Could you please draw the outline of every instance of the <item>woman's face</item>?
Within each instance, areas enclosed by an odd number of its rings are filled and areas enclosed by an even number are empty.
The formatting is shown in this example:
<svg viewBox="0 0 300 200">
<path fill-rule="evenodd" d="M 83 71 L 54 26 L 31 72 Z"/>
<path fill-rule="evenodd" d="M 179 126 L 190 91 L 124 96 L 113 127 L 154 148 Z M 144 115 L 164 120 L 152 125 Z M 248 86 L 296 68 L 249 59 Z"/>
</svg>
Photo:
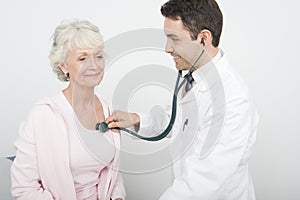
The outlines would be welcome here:
<svg viewBox="0 0 300 200">
<path fill-rule="evenodd" d="M 90 48 L 82 49 L 79 48 L 68 51 L 64 65 L 65 71 L 69 72 L 70 80 L 71 84 L 78 84 L 81 86 L 87 87 L 89 88 L 97 86 L 103 80 L 105 62 L 102 48 Z"/>
</svg>

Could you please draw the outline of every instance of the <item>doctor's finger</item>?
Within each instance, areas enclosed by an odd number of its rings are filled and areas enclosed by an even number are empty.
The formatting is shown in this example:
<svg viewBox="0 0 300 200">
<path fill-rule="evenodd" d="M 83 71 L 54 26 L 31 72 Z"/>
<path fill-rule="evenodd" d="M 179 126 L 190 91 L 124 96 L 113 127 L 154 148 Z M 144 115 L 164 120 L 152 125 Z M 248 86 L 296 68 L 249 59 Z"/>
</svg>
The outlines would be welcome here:
<svg viewBox="0 0 300 200">
<path fill-rule="evenodd" d="M 113 116 L 110 116 L 107 118 L 105 120 L 106 123 L 109 123 L 117 121 L 117 117 L 112 115 Z"/>
<path fill-rule="evenodd" d="M 114 122 L 115 121 L 119 121 L 120 119 L 120 112 L 122 112 L 118 110 L 114 110 L 110 116 L 104 121 L 107 123 Z"/>
<path fill-rule="evenodd" d="M 131 125 L 131 124 L 125 121 L 120 121 L 116 122 L 112 122 L 108 124 L 108 128 L 114 128 L 118 127 L 123 128 L 127 128 L 133 125 Z"/>
<path fill-rule="evenodd" d="M 111 115 L 111 116 L 120 117 L 118 116 L 123 115 L 121 114 L 125 112 L 118 110 L 114 110 Z"/>
<path fill-rule="evenodd" d="M 108 128 L 111 128 L 109 129 L 114 128 L 119 127 L 119 126 L 118 122 L 117 122 L 111 121 L 113 122 L 108 123 Z"/>
<path fill-rule="evenodd" d="M 113 132 L 120 133 L 120 130 L 118 129 L 111 129 Z"/>
</svg>

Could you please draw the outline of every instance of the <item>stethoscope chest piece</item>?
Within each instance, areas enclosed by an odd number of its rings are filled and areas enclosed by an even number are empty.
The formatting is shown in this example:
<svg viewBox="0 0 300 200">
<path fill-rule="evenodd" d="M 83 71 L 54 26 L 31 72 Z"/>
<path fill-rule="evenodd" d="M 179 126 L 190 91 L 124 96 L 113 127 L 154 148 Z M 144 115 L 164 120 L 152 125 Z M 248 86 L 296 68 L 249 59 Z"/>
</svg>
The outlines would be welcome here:
<svg viewBox="0 0 300 200">
<path fill-rule="evenodd" d="M 104 133 L 108 131 L 108 124 L 105 122 L 100 122 L 102 123 L 97 123 L 96 126 L 96 130 L 98 130 L 103 133 Z"/>
</svg>

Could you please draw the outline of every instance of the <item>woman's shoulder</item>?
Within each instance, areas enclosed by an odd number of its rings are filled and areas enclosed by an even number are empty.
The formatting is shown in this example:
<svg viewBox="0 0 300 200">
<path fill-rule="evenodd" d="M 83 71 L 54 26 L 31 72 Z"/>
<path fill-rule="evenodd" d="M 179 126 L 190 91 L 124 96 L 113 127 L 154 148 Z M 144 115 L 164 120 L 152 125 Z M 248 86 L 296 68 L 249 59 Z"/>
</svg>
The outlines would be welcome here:
<svg viewBox="0 0 300 200">
<path fill-rule="evenodd" d="M 36 101 L 32 108 L 29 112 L 25 120 L 20 123 L 19 130 L 19 136 L 24 139 L 28 141 L 34 141 L 36 137 L 41 137 L 53 135 L 53 133 L 57 130 L 62 130 L 61 127 L 63 127 L 64 121 L 62 116 L 59 112 L 55 107 L 52 97 L 43 97 Z"/>
<path fill-rule="evenodd" d="M 55 115 L 56 112 L 60 112 L 57 110 L 59 110 L 56 102 L 61 98 L 59 94 L 54 94 L 56 95 L 43 97 L 37 100 L 34 104 L 29 114 L 29 117 L 33 117 L 38 118 L 45 116 L 43 117 L 49 117 Z"/>
<path fill-rule="evenodd" d="M 27 115 L 27 117 L 20 123 L 19 130 L 21 135 L 31 134 L 32 131 L 29 130 L 34 130 L 38 127 L 40 126 L 44 126 L 46 123 L 50 123 L 54 121 L 53 119 L 57 119 L 56 114 L 52 107 L 50 105 L 50 99 L 49 97 L 45 97 L 36 101 L 36 102 L 31 109 Z"/>
</svg>

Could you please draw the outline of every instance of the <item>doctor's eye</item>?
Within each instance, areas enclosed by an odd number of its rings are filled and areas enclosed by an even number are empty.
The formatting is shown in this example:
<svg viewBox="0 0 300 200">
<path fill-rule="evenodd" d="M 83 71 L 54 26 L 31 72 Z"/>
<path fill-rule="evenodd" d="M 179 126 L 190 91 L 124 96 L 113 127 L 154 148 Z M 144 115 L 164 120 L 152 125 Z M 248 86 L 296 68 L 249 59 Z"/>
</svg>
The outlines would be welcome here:
<svg viewBox="0 0 300 200">
<path fill-rule="evenodd" d="M 173 42 L 177 42 L 180 41 L 180 38 L 176 37 L 171 37 L 171 39 Z"/>
</svg>

